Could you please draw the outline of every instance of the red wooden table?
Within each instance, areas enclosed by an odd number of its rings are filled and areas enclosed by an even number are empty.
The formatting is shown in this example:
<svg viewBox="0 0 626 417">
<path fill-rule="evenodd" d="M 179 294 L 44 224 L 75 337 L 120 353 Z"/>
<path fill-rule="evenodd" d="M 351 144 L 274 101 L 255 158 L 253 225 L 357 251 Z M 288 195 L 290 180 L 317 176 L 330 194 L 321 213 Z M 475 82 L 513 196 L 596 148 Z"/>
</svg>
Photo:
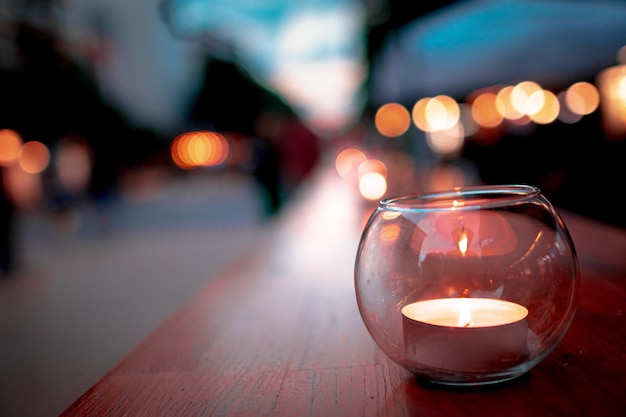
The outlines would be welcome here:
<svg viewBox="0 0 626 417">
<path fill-rule="evenodd" d="M 215 279 L 125 357 L 113 369 L 68 408 L 61 416 L 385 416 L 626 416 L 626 231 L 573 215 L 563 215 L 577 248 L 581 270 L 581 297 L 577 315 L 560 345 L 542 362 L 523 377 L 506 384 L 477 389 L 447 389 L 418 383 L 413 376 L 383 355 L 368 334 L 359 315 L 354 295 L 353 270 L 358 241 L 364 222 L 372 207 L 362 204 L 353 188 L 329 169 L 322 172 L 269 227 L 263 239 L 250 252 Z"/>
</svg>

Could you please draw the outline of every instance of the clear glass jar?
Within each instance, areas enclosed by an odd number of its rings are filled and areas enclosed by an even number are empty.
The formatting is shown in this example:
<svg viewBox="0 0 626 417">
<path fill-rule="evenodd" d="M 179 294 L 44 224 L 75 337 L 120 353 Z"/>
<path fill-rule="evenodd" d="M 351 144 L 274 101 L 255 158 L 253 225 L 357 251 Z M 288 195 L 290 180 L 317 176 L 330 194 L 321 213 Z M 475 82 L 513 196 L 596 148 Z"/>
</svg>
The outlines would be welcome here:
<svg viewBox="0 0 626 417">
<path fill-rule="evenodd" d="M 355 287 L 358 306 L 366 327 L 376 343 L 391 359 L 419 377 L 432 382 L 455 385 L 474 385 L 501 382 L 524 374 L 546 357 L 560 342 L 573 320 L 577 304 L 579 283 L 578 265 L 574 245 L 563 221 L 555 209 L 536 187 L 524 185 L 504 185 L 461 188 L 443 192 L 402 196 L 381 201 L 364 228 L 355 262 Z"/>
</svg>

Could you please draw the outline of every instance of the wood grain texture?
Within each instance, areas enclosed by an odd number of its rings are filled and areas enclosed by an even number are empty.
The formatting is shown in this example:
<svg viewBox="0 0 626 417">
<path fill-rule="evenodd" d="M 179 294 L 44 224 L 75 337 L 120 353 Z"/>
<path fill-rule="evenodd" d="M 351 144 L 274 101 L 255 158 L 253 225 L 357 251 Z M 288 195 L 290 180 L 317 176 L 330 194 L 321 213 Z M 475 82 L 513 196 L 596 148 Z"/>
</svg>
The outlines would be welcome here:
<svg viewBox="0 0 626 417">
<path fill-rule="evenodd" d="M 568 214 L 563 214 L 578 250 L 581 269 L 581 298 L 575 320 L 559 346 L 528 374 L 510 383 L 478 389 L 445 389 L 421 383 L 381 353 L 365 329 L 356 304 L 353 279 L 354 260 L 362 227 L 371 207 L 361 204 L 353 190 L 328 171 L 323 171 L 271 226 L 256 248 L 214 280 L 126 356 L 122 361 L 67 409 L 61 416 L 407 416 L 626 416 L 626 231 Z"/>
</svg>

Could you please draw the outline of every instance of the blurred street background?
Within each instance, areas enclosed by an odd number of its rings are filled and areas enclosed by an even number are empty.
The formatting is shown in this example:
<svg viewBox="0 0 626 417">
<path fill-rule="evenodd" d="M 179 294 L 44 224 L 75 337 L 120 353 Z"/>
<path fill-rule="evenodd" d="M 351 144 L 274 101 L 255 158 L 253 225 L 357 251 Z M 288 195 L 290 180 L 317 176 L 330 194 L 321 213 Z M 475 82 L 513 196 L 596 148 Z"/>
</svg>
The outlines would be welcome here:
<svg viewBox="0 0 626 417">
<path fill-rule="evenodd" d="M 254 184 L 246 178 L 223 174 L 213 177 L 198 175 L 194 178 L 160 178 L 105 208 L 97 208 L 88 204 L 75 207 L 71 215 L 54 219 L 42 215 L 19 217 L 16 225 L 20 251 L 19 262 L 11 276 L 0 281 L 0 416 L 56 416 L 173 312 L 253 244 L 261 229 L 261 208 L 255 196 Z"/>
<path fill-rule="evenodd" d="M 621 202 L 626 141 L 626 3 L 621 0 L 471 0 L 423 2 L 396 0 L 221 1 L 217 0 L 0 0 L 0 371 L 0 416 L 32 417 L 58 415 L 144 337 L 215 275 L 244 253 L 276 218 L 315 169 L 331 166 L 370 204 L 388 196 L 480 184 L 526 183 L 538 186 L 557 207 L 626 228 Z"/>
</svg>

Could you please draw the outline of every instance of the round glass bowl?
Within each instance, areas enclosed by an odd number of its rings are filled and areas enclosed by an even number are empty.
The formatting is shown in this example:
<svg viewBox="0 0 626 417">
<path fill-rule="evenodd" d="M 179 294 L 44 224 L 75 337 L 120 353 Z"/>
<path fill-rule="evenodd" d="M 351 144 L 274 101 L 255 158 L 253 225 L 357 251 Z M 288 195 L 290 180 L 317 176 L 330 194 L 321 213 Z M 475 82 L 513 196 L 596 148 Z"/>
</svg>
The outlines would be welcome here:
<svg viewBox="0 0 626 417">
<path fill-rule="evenodd" d="M 579 284 L 578 264 L 574 246 L 563 220 L 537 187 L 522 185 L 504 185 L 461 188 L 443 192 L 402 196 L 381 201 L 364 228 L 355 262 L 355 287 L 358 306 L 367 329 L 377 344 L 387 356 L 420 378 L 437 383 L 456 385 L 478 385 L 502 382 L 522 375 L 539 363 L 557 346 L 572 322 L 577 304 Z"/>
</svg>

